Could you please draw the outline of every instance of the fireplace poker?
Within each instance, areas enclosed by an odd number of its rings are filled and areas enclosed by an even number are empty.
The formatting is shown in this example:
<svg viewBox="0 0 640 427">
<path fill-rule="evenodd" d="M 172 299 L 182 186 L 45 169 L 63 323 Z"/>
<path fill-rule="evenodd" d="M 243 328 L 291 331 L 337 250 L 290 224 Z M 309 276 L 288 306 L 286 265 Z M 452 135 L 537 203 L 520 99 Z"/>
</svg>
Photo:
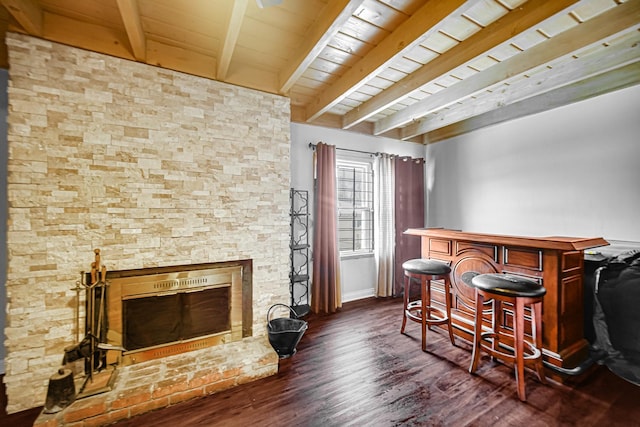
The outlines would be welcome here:
<svg viewBox="0 0 640 427">
<path fill-rule="evenodd" d="M 104 265 L 102 268 L 99 284 L 96 286 L 101 289 L 100 296 L 99 309 L 98 318 L 98 322 L 96 330 L 96 335 L 99 339 L 99 341 L 102 341 L 102 332 L 101 334 L 102 321 L 104 313 L 104 309 L 105 295 L 104 295 L 106 287 L 106 283 L 105 279 L 106 275 L 106 268 Z"/>
<path fill-rule="evenodd" d="M 76 340 L 76 344 L 65 348 L 65 353 L 62 364 L 64 365 L 84 357 L 87 353 L 87 349 L 90 345 L 87 339 L 86 330 L 81 332 L 80 319 L 80 291 L 84 289 L 86 291 L 88 286 L 86 282 L 86 271 L 80 271 L 80 280 L 75 282 L 76 286 L 70 289 L 75 291 L 76 295 L 75 326 Z M 89 309 L 88 306 L 84 313 L 86 314 Z"/>
<path fill-rule="evenodd" d="M 92 381 L 95 362 L 95 353 L 97 348 L 97 344 L 99 331 L 96 331 L 95 305 L 96 293 L 96 287 L 101 283 L 100 272 L 100 249 L 94 249 L 95 259 L 91 266 L 91 283 L 88 288 L 88 298 L 89 300 L 87 317 L 89 320 L 88 325 L 90 330 L 89 332 L 90 352 L 89 357 L 88 380 Z M 102 304 L 102 294 L 101 296 L 101 306 Z"/>
<path fill-rule="evenodd" d="M 80 342 L 82 338 L 80 328 L 80 290 L 83 288 L 80 286 L 85 286 L 84 281 L 85 271 L 80 271 L 81 279 L 78 281 L 76 281 L 76 286 L 70 290 L 75 290 L 76 294 L 76 310 L 75 314 L 76 326 L 76 333 L 77 341 Z"/>
<path fill-rule="evenodd" d="M 91 271 L 90 275 L 91 279 L 88 287 L 87 298 L 88 301 L 86 318 L 88 319 L 87 325 L 89 330 L 88 329 L 89 342 L 90 346 L 89 353 L 88 380 L 92 381 L 93 379 L 94 356 L 95 346 L 95 333 L 94 335 L 95 327 L 95 286 L 97 282 L 96 278 L 97 274 L 96 267 L 96 262 L 91 263 Z"/>
<path fill-rule="evenodd" d="M 98 343 L 95 347 L 99 349 L 104 337 L 102 335 L 102 323 L 104 315 L 106 302 L 106 297 L 105 295 L 107 287 L 106 276 L 107 271 L 105 266 L 103 264 L 100 274 L 100 278 L 99 283 L 96 287 L 100 287 L 100 297 L 98 319 L 96 331 L 96 335 Z M 102 364 L 102 360 L 100 362 L 99 368 Z"/>
</svg>

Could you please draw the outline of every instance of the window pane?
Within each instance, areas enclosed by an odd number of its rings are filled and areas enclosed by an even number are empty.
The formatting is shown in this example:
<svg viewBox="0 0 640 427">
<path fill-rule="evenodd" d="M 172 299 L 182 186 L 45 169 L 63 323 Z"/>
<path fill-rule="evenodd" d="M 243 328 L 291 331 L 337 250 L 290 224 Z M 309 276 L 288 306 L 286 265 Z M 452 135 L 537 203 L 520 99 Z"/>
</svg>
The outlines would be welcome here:
<svg viewBox="0 0 640 427">
<path fill-rule="evenodd" d="M 373 178 L 371 163 L 346 161 L 339 161 L 337 168 L 338 181 L 339 237 L 339 248 L 342 253 L 355 252 L 369 252 L 373 250 Z"/>
<path fill-rule="evenodd" d="M 345 210 L 340 210 L 338 220 L 338 228 L 339 250 L 342 251 L 348 251 L 353 250 L 353 235 L 354 231 L 353 226 L 353 211 Z"/>
<path fill-rule="evenodd" d="M 355 212 L 354 227 L 354 250 L 372 250 L 373 232 L 373 215 L 372 211 L 359 210 Z"/>
</svg>

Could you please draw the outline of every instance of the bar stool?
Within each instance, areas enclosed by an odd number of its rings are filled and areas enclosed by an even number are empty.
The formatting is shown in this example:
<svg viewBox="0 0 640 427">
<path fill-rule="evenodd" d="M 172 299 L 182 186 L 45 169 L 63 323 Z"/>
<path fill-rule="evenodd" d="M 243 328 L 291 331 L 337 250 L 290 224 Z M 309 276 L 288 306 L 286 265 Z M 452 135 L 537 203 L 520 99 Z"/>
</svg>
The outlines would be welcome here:
<svg viewBox="0 0 640 427">
<path fill-rule="evenodd" d="M 524 371 L 525 364 L 534 365 L 539 381 L 546 383 L 542 358 L 542 319 L 541 315 L 543 297 L 546 293 L 546 289 L 534 281 L 508 274 L 491 273 L 473 276 L 470 283 L 476 290 L 476 299 L 474 333 L 474 340 L 471 365 L 469 369 L 470 374 L 476 370 L 482 350 L 494 357 L 500 357 L 514 363 L 516 375 L 517 394 L 521 401 L 526 401 Z M 513 307 L 513 336 L 509 337 L 502 329 L 502 302 L 512 303 Z M 482 315 L 484 301 L 493 298 L 492 329 L 486 332 L 482 332 Z M 524 338 L 525 321 L 525 305 L 530 305 L 533 343 Z M 502 349 L 500 339 L 510 337 L 513 341 L 513 351 L 503 344 Z"/>
<path fill-rule="evenodd" d="M 446 324 L 451 342 L 455 345 L 451 322 L 451 308 L 450 279 L 449 274 L 452 270 L 447 263 L 440 261 L 425 259 L 414 259 L 406 261 L 402 265 L 405 277 L 404 284 L 404 303 L 403 320 L 401 329 L 401 333 L 404 333 L 407 319 L 420 323 L 422 328 L 422 350 L 426 352 L 426 336 L 427 326 Z M 445 304 L 445 310 L 432 306 L 431 297 L 431 280 L 444 280 Z M 421 285 L 421 300 L 409 301 L 411 279 L 420 281 Z"/>
</svg>

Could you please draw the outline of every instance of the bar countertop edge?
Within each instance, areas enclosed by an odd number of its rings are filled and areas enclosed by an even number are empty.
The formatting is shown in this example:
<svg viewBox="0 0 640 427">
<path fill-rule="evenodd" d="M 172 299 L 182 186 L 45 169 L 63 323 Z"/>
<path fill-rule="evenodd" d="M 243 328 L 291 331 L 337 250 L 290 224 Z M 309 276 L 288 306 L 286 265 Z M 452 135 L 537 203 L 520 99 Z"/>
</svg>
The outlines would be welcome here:
<svg viewBox="0 0 640 427">
<path fill-rule="evenodd" d="M 436 237 L 469 241 L 518 246 L 523 247 L 533 247 L 543 249 L 570 250 L 583 250 L 591 248 L 610 245 L 603 237 L 592 237 L 588 238 L 559 236 L 538 237 L 518 236 L 491 234 L 466 232 L 442 228 L 409 228 L 403 234 L 424 237 Z"/>
</svg>

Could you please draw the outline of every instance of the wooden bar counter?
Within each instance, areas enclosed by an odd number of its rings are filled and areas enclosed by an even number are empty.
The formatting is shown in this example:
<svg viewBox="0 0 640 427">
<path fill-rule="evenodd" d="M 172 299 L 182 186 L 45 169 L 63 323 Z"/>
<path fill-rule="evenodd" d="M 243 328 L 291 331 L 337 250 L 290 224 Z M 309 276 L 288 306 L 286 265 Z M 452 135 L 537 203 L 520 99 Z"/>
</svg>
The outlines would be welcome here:
<svg viewBox="0 0 640 427">
<path fill-rule="evenodd" d="M 452 318 L 455 334 L 467 340 L 472 341 L 475 291 L 461 280 L 462 274 L 468 271 L 483 273 L 508 273 L 525 277 L 535 280 L 547 289 L 543 304 L 543 350 L 544 360 L 551 365 L 569 369 L 580 364 L 588 356 L 588 343 L 584 336 L 583 303 L 584 249 L 607 245 L 607 241 L 601 238 L 546 237 L 524 237 L 471 233 L 438 228 L 421 229 L 408 229 L 404 234 L 421 237 L 421 257 L 449 261 L 452 269 L 451 280 L 453 297 Z M 434 297 L 439 303 L 444 304 L 443 287 L 434 282 Z M 508 307 L 503 312 L 504 323 L 508 329 L 512 325 L 511 312 Z"/>
</svg>

